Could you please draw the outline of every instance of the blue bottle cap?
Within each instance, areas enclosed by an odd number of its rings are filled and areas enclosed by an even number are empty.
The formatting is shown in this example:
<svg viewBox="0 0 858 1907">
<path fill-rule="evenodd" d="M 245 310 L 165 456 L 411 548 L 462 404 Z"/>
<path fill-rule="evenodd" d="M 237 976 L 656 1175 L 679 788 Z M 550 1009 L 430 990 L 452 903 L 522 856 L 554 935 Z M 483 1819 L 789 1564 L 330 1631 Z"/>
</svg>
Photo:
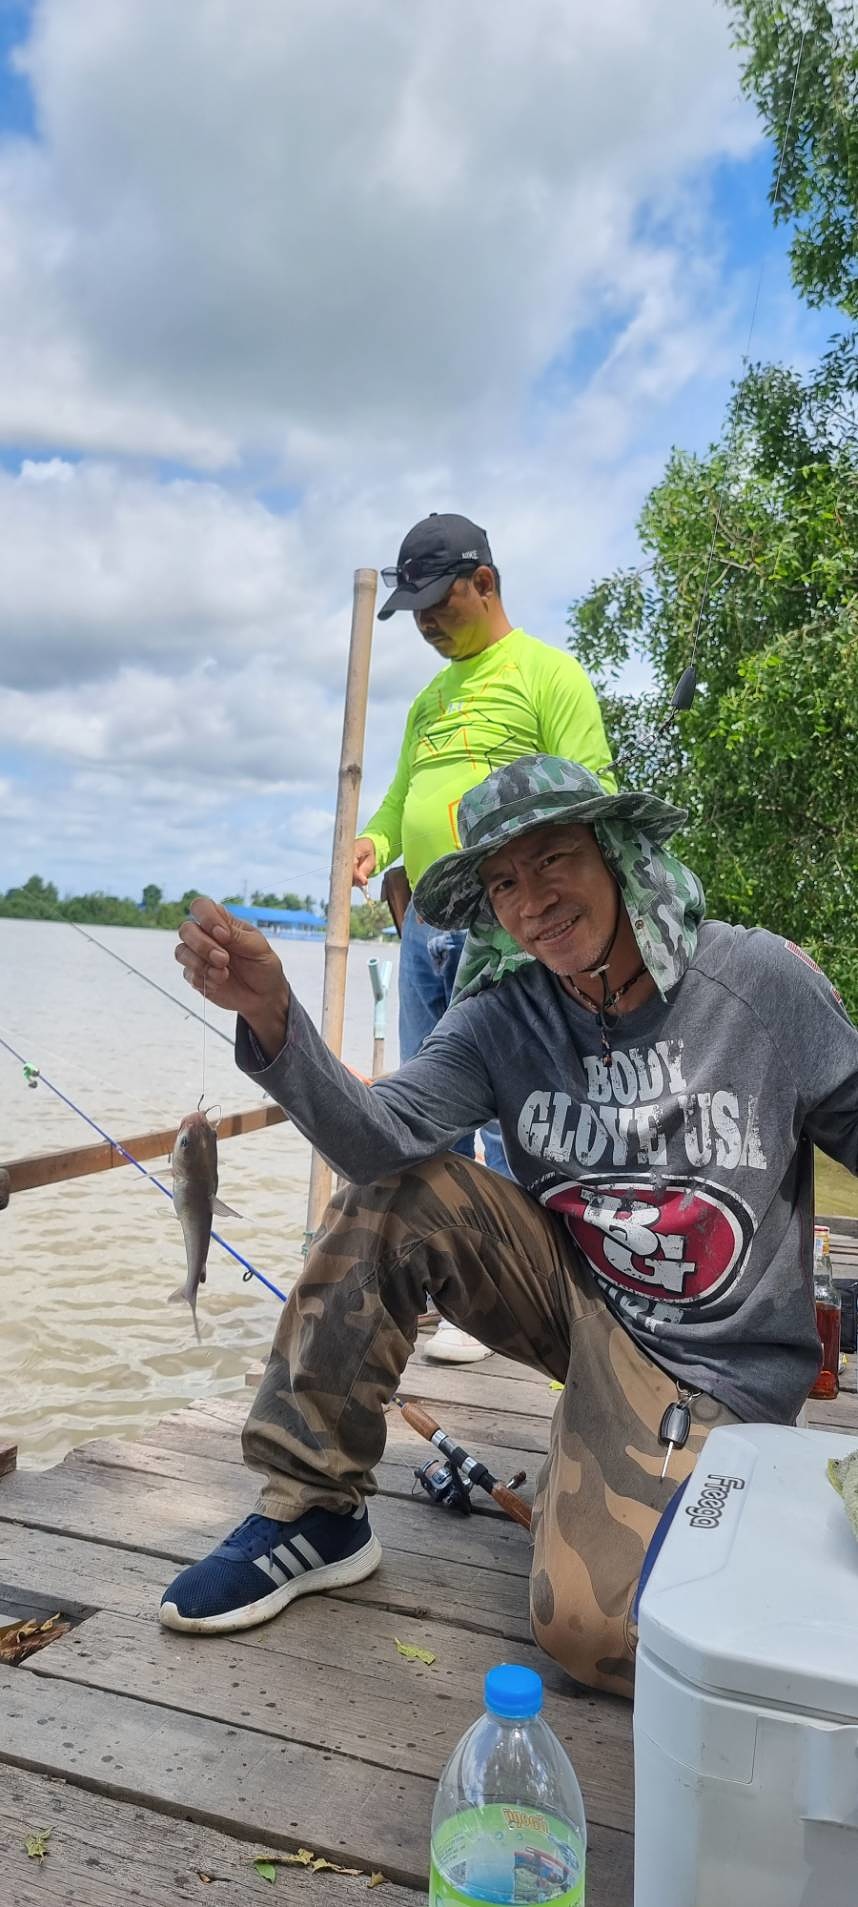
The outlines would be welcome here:
<svg viewBox="0 0 858 1907">
<path fill-rule="evenodd" d="M 543 1686 L 541 1678 L 535 1671 L 517 1665 L 505 1664 L 494 1668 L 486 1674 L 484 1688 L 485 1706 L 491 1712 L 502 1717 L 524 1719 L 536 1716 L 541 1710 L 543 1703 Z"/>
</svg>

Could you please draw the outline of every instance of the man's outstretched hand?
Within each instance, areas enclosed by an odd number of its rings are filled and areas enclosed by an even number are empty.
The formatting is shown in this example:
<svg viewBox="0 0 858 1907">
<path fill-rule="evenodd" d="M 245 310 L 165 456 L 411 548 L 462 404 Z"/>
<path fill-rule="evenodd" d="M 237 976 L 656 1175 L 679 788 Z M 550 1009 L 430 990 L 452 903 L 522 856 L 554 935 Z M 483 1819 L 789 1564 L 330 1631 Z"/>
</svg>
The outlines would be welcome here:
<svg viewBox="0 0 858 1907">
<path fill-rule="evenodd" d="M 228 910 L 208 897 L 196 897 L 192 903 L 189 917 L 181 925 L 175 955 L 189 984 L 219 1006 L 242 1016 L 251 1028 L 264 1052 L 273 1060 L 285 1042 L 290 990 L 279 958 L 259 929 L 232 916 Z"/>
</svg>

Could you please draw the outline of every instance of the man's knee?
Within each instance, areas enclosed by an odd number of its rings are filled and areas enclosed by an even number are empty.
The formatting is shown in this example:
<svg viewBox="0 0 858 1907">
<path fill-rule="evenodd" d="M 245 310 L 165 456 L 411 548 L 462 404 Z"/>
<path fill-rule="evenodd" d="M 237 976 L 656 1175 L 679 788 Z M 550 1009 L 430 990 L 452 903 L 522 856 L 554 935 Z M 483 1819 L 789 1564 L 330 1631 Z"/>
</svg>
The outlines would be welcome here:
<svg viewBox="0 0 858 1907">
<path fill-rule="evenodd" d="M 636 1636 L 631 1616 L 637 1581 L 614 1585 L 608 1604 L 596 1597 L 589 1575 L 578 1556 L 571 1567 L 552 1572 L 544 1567 L 535 1572 L 531 1582 L 531 1624 L 535 1640 L 578 1685 L 633 1697 Z"/>
<path fill-rule="evenodd" d="M 485 1189 L 486 1169 L 460 1154 L 444 1152 L 366 1184 L 347 1183 L 335 1193 L 328 1207 L 317 1242 L 323 1244 L 357 1228 L 365 1234 L 385 1232 L 388 1243 L 398 1250 L 414 1240 L 444 1228 Z"/>
</svg>

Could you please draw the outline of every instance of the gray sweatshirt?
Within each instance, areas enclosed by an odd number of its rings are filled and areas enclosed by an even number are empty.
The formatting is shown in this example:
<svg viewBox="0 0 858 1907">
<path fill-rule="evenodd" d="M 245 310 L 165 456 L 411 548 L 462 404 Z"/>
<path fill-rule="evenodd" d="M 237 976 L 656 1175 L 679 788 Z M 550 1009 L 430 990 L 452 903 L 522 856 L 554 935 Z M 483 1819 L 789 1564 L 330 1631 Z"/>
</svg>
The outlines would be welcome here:
<svg viewBox="0 0 858 1907">
<path fill-rule="evenodd" d="M 458 1138 L 498 1116 L 510 1167 L 527 1192 L 558 1216 L 594 1273 L 608 1306 L 652 1360 L 691 1388 L 708 1391 L 744 1419 L 790 1421 L 800 1407 L 820 1363 L 812 1289 L 812 1143 L 858 1173 L 858 1034 L 830 982 L 802 951 L 772 934 L 713 921 L 702 925 L 693 962 L 666 1002 L 658 998 L 620 1018 L 612 1036 L 613 1064 L 604 1066 L 595 1020 L 540 963 L 451 1007 L 413 1060 L 369 1089 L 333 1056 L 293 995 L 284 1050 L 268 1066 L 242 1023 L 237 1034 L 237 1063 L 274 1097 L 339 1174 L 360 1184 L 375 1180 L 448 1148 Z"/>
</svg>

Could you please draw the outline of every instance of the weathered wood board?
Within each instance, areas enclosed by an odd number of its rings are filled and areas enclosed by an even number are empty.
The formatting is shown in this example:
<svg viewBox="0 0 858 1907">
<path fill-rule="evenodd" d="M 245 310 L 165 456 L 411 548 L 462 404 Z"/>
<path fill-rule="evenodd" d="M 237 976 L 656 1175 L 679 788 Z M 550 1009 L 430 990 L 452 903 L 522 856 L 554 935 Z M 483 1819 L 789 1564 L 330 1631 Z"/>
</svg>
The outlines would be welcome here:
<svg viewBox="0 0 858 1907">
<path fill-rule="evenodd" d="M 576 1691 L 530 1640 L 528 1613 L 529 1538 L 486 1503 L 482 1514 L 462 1518 L 412 1494 L 414 1469 L 430 1449 L 392 1409 L 371 1517 L 386 1552 L 377 1575 L 337 1596 L 305 1598 L 277 1622 L 235 1638 L 202 1641 L 161 1632 L 154 1615 L 160 1592 L 177 1567 L 196 1558 L 253 1506 L 256 1484 L 241 1462 L 240 1433 L 248 1402 L 246 1393 L 173 1413 L 139 1441 L 104 1440 L 85 1447 L 50 1472 L 14 1472 L 0 1482 L 0 1607 L 11 1607 L 35 1585 L 56 1606 L 73 1605 L 86 1619 L 19 1669 L 0 1670 L 0 1847 L 8 1834 L 9 1907 L 111 1907 L 125 1896 L 160 1907 L 189 1898 L 270 1898 L 249 1862 L 252 1849 L 312 1847 L 317 1853 L 390 1876 L 379 1899 L 425 1901 L 429 1822 L 437 1777 L 452 1746 L 480 1709 L 482 1676 L 494 1661 L 511 1658 L 539 1666 L 545 1680 L 547 1711 L 575 1759 L 591 1822 L 588 1907 L 629 1907 L 632 1891 L 632 1781 L 629 1707 L 621 1702 Z M 417 1355 L 404 1386 L 500 1476 L 526 1467 L 530 1493 L 547 1446 L 555 1395 L 548 1380 L 496 1358 L 483 1371 L 437 1366 Z M 284 1902 L 352 1903 L 367 1881 L 283 1870 L 277 1883 Z M 48 1857 L 29 1862 L 20 1830 L 29 1795 L 33 1826 L 54 1825 Z M 396 1639 L 435 1654 L 432 1666 L 402 1659 Z"/>
</svg>

